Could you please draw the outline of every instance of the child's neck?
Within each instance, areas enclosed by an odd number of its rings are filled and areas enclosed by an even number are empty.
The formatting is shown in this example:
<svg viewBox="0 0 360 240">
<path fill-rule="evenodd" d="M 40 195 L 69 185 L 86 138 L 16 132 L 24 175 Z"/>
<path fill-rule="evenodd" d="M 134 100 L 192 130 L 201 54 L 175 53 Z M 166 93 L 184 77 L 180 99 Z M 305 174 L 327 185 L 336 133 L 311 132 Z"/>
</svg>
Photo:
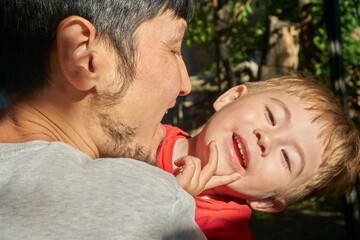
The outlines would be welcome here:
<svg viewBox="0 0 360 240">
<path fill-rule="evenodd" d="M 177 140 L 174 146 L 172 159 L 174 170 L 176 167 L 173 162 L 182 157 L 187 156 L 187 155 L 196 157 L 196 144 L 197 136 L 190 138 L 181 138 Z"/>
</svg>

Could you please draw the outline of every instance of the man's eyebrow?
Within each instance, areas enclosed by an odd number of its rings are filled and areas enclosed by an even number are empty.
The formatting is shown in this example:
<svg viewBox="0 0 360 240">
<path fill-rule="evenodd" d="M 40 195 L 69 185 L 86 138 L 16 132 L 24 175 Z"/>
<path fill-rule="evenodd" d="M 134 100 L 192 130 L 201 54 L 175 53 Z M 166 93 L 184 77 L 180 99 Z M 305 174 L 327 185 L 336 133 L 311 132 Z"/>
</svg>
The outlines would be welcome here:
<svg viewBox="0 0 360 240">
<path fill-rule="evenodd" d="M 181 38 L 185 38 L 184 37 L 188 30 L 188 28 L 187 24 L 181 24 L 181 25 L 178 30 L 179 34 L 181 34 Z"/>
<path fill-rule="evenodd" d="M 281 100 L 277 98 L 271 97 L 270 99 L 275 102 L 282 108 L 285 113 L 285 117 L 288 122 L 292 121 L 291 120 L 292 115 L 291 112 L 285 103 Z"/>
<path fill-rule="evenodd" d="M 169 40 L 169 42 L 175 42 L 183 39 L 185 35 L 187 32 L 188 28 L 186 24 L 185 23 L 183 24 L 179 25 L 181 26 L 176 27 L 176 29 L 171 36 Z"/>
</svg>

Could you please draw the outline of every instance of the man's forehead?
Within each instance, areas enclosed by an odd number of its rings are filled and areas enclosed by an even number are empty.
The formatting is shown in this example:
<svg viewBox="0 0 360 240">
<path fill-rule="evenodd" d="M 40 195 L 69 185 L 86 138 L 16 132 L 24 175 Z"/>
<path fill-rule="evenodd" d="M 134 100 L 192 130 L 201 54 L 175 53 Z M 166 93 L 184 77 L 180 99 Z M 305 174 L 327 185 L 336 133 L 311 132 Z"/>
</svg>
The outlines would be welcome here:
<svg viewBox="0 0 360 240">
<path fill-rule="evenodd" d="M 184 18 L 179 18 L 172 14 L 168 14 L 164 13 L 165 14 L 158 15 L 153 18 L 148 20 L 144 22 L 140 25 L 139 29 L 145 29 L 149 27 L 154 29 L 156 31 L 162 32 L 170 38 L 173 39 L 182 39 L 187 31 L 188 28 L 187 23 Z"/>
<path fill-rule="evenodd" d="M 168 11 L 158 17 L 162 18 L 164 19 L 159 19 L 159 21 L 163 22 L 167 23 L 168 30 L 170 35 L 171 35 L 178 38 L 183 38 L 183 37 L 186 32 L 188 28 L 187 23 L 183 18 L 176 17 L 173 11 Z"/>
</svg>

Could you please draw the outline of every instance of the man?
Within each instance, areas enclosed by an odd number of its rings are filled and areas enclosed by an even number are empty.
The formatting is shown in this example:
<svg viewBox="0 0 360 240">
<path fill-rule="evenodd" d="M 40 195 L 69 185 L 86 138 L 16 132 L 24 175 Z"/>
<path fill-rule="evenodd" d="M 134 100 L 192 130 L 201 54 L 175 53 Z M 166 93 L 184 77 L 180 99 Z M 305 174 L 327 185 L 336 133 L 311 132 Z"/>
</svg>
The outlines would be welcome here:
<svg viewBox="0 0 360 240">
<path fill-rule="evenodd" d="M 173 0 L 139 0 L 135 1 L 115 0 L 88 1 L 74 0 L 39 0 L 23 1 L 1 0 L 0 39 L 1 51 L 0 88 L 5 90 L 9 98 L 9 105 L 6 113 L 0 124 L 0 226 L 2 239 L 202 239 L 203 235 L 194 222 L 194 201 L 179 186 L 174 177 L 146 163 L 156 164 L 155 155 L 156 149 L 165 134 L 160 122 L 165 112 L 175 104 L 176 97 L 188 94 L 192 88 L 180 53 L 181 43 L 187 27 L 187 21 L 192 13 L 193 1 Z"/>
</svg>

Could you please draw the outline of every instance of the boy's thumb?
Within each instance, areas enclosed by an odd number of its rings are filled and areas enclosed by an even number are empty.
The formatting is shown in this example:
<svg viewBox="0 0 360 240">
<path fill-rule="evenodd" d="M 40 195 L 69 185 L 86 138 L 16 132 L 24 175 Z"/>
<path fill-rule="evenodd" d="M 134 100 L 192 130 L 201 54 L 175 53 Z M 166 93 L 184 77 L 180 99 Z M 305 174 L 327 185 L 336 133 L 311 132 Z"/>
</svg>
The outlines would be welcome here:
<svg viewBox="0 0 360 240">
<path fill-rule="evenodd" d="M 205 186 L 204 190 L 205 190 L 217 187 L 222 185 L 226 185 L 238 180 L 242 177 L 241 176 L 239 173 L 232 173 L 232 174 L 220 176 L 213 176 Z"/>
</svg>

